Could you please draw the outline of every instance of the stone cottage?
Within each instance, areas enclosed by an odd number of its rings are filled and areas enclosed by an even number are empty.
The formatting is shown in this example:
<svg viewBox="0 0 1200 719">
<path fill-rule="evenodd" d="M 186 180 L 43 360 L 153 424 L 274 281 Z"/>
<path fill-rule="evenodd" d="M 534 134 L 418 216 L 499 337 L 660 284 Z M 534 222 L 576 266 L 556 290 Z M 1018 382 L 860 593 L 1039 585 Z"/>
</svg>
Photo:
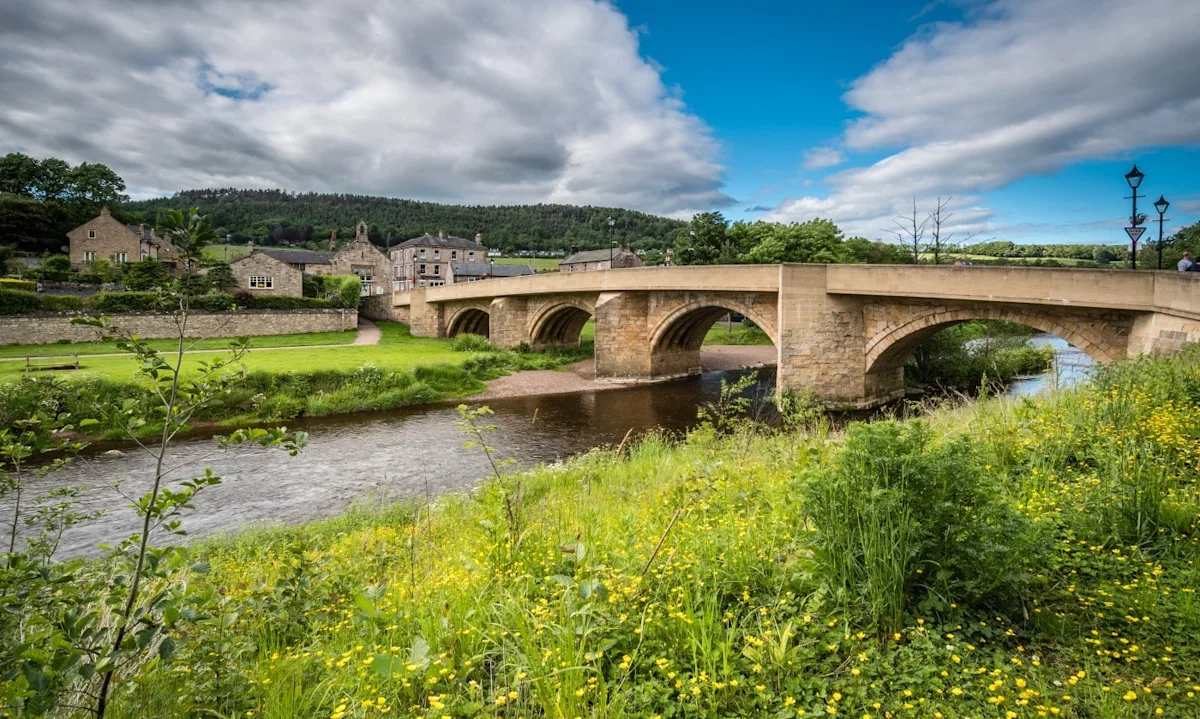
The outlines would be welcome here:
<svg viewBox="0 0 1200 719">
<path fill-rule="evenodd" d="M 179 250 L 168 239 L 160 237 L 151 229 L 144 225 L 127 225 L 113 218 L 108 207 L 103 207 L 98 216 L 68 232 L 69 251 L 72 268 L 79 269 L 89 262 L 104 260 L 114 263 L 135 262 L 144 259 L 155 259 L 171 266 L 177 264 L 180 258 Z"/>
<path fill-rule="evenodd" d="M 576 272 L 638 267 L 642 266 L 642 259 L 629 248 L 618 248 L 577 252 L 569 256 L 562 261 L 559 268 L 561 272 Z"/>
<path fill-rule="evenodd" d="M 356 274 L 362 279 L 362 296 L 380 295 L 390 292 L 392 284 L 392 267 L 388 257 L 371 243 L 368 237 L 368 229 L 365 221 L 360 220 L 356 228 L 355 238 L 330 259 L 330 270 L 326 272 L 316 272 L 316 266 L 310 271 L 314 274 Z"/>
<path fill-rule="evenodd" d="M 253 294 L 291 296 L 300 298 L 303 294 L 303 273 L 295 267 L 265 252 L 259 251 L 248 255 L 231 263 L 230 268 L 236 280 L 235 291 L 247 291 Z"/>
</svg>

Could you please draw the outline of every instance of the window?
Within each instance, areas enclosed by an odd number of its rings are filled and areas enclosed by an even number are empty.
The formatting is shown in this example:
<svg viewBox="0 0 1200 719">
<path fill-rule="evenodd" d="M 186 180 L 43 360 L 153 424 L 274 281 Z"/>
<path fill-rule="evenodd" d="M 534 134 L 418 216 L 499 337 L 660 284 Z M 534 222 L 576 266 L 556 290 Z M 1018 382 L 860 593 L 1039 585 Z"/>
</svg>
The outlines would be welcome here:
<svg viewBox="0 0 1200 719">
<path fill-rule="evenodd" d="M 86 251 L 83 253 L 85 262 L 92 262 L 96 260 L 96 253 L 93 251 Z"/>
<path fill-rule="evenodd" d="M 269 276 L 249 276 L 248 288 L 252 289 L 273 289 L 273 277 Z"/>
<path fill-rule="evenodd" d="M 422 263 L 419 267 L 419 274 L 424 275 L 426 272 L 426 265 Z"/>
<path fill-rule="evenodd" d="M 451 260 L 456 260 L 457 258 L 457 251 L 452 250 L 451 255 Z"/>
<path fill-rule="evenodd" d="M 426 250 L 425 248 L 421 248 L 419 252 L 419 255 L 421 259 L 425 259 L 426 257 Z"/>
<path fill-rule="evenodd" d="M 149 254 L 148 250 L 143 249 L 141 252 L 141 259 L 144 260 L 149 256 Z"/>
<path fill-rule="evenodd" d="M 436 275 L 440 275 L 440 265 L 435 264 L 433 267 L 435 276 Z"/>
<path fill-rule="evenodd" d="M 112 257 L 113 257 L 113 261 L 119 263 L 123 263 L 127 261 L 127 257 L 126 253 L 120 252 L 122 253 L 114 253 Z"/>
<path fill-rule="evenodd" d="M 440 250 L 436 249 L 433 252 L 433 259 L 440 259 Z"/>
<path fill-rule="evenodd" d="M 96 231 L 94 230 L 88 230 L 88 239 L 92 239 L 96 238 Z"/>
<path fill-rule="evenodd" d="M 469 251 L 468 254 L 468 261 L 474 262 L 475 258 L 475 252 L 473 251 Z"/>
</svg>

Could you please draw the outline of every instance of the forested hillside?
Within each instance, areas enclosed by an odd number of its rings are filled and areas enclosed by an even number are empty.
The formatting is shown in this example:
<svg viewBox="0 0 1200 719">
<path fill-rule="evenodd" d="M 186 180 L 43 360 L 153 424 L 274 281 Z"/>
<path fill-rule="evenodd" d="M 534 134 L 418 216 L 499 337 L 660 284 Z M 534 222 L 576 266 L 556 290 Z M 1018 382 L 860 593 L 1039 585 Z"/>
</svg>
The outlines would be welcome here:
<svg viewBox="0 0 1200 719">
<path fill-rule="evenodd" d="M 486 206 L 447 205 L 401 199 L 343 194 L 295 193 L 278 190 L 203 189 L 182 191 L 171 197 L 124 204 L 126 212 L 152 223 L 159 208 L 197 207 L 212 220 L 220 235 L 231 234 L 233 241 L 324 243 L 335 228 L 342 238 L 352 234 L 355 224 L 362 218 L 369 223 L 372 240 L 382 245 L 391 237 L 407 238 L 440 231 L 468 238 L 483 232 L 485 245 L 511 251 L 517 249 L 549 250 L 596 249 L 608 246 L 607 218 L 614 218 L 613 239 L 645 249 L 664 249 L 672 244 L 683 222 L 625 209 L 558 205 Z"/>
</svg>

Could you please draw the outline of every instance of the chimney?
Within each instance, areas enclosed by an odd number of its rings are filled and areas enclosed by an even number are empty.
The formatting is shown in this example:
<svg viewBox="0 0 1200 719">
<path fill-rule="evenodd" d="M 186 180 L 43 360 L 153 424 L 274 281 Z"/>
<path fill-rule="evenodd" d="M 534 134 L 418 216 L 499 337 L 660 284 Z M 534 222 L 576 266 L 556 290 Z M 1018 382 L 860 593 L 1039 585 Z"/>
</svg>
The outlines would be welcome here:
<svg viewBox="0 0 1200 719">
<path fill-rule="evenodd" d="M 439 231 L 438 237 L 444 239 L 445 237 L 445 232 L 440 230 Z"/>
<path fill-rule="evenodd" d="M 100 216 L 104 216 L 106 217 L 112 215 L 108 206 L 103 206 L 100 211 Z"/>
<path fill-rule="evenodd" d="M 481 233 L 476 233 L 475 238 L 475 242 L 478 244 L 482 245 L 483 241 L 483 234 Z"/>
<path fill-rule="evenodd" d="M 253 254 L 254 250 L 254 244 L 253 240 L 248 240 L 247 245 L 248 254 Z"/>
</svg>

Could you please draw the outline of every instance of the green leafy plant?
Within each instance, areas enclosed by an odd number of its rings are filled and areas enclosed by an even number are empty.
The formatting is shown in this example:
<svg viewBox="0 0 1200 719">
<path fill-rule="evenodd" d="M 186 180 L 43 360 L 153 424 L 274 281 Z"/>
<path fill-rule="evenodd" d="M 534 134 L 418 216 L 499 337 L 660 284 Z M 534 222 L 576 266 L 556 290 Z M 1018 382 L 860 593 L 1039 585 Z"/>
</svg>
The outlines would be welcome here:
<svg viewBox="0 0 1200 719">
<path fill-rule="evenodd" d="M 454 351 L 465 352 L 488 352 L 494 349 L 487 337 L 470 333 L 460 333 L 451 340 L 451 347 Z"/>
</svg>

